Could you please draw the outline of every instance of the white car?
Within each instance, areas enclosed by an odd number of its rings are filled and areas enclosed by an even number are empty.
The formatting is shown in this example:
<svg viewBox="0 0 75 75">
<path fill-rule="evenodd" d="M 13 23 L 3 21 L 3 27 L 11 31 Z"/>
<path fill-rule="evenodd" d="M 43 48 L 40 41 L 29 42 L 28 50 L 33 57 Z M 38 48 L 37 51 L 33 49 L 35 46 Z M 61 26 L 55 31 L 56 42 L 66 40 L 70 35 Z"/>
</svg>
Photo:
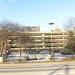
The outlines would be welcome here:
<svg viewBox="0 0 75 75">
<path fill-rule="evenodd" d="M 62 54 L 58 53 L 54 53 L 54 57 L 56 61 L 61 61 L 65 59 L 66 57 Z"/>
</svg>

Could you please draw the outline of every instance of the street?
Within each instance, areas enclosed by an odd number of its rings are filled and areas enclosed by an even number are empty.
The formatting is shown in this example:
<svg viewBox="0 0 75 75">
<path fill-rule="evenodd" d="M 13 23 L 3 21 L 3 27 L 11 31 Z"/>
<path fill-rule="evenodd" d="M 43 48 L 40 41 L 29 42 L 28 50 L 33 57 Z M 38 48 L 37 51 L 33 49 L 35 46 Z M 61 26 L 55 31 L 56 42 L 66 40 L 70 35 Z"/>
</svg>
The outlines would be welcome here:
<svg viewBox="0 0 75 75">
<path fill-rule="evenodd" d="M 0 75 L 35 75 L 33 74 L 38 75 L 75 75 L 75 63 L 74 65 L 75 62 L 59 63 L 61 62 L 57 63 L 56 62 L 54 63 L 30 63 L 24 64 L 20 64 L 16 65 L 16 64 L 11 65 L 13 64 L 9 65 L 11 64 L 6 65 L 8 64 L 4 65 L 3 64 L 1 65 L 0 63 Z M 55 63 L 56 63 L 56 64 L 55 65 Z M 2 65 L 3 65 L 3 66 L 2 67 Z M 14 67 L 14 65 L 15 65 L 15 66 Z"/>
</svg>

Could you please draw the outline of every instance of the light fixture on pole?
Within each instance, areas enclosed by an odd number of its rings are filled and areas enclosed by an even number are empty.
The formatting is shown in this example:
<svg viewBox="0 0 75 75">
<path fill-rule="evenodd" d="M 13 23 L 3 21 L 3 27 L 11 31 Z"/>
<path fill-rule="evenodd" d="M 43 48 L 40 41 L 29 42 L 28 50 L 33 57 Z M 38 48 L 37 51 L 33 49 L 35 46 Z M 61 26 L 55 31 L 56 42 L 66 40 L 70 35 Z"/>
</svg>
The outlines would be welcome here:
<svg viewBox="0 0 75 75">
<path fill-rule="evenodd" d="M 51 33 L 51 59 L 54 60 L 54 52 L 52 42 L 53 42 L 52 35 L 52 31 Z M 47 23 L 52 26 L 53 24 L 54 26 L 54 22 L 50 22 L 52 23 Z"/>
</svg>

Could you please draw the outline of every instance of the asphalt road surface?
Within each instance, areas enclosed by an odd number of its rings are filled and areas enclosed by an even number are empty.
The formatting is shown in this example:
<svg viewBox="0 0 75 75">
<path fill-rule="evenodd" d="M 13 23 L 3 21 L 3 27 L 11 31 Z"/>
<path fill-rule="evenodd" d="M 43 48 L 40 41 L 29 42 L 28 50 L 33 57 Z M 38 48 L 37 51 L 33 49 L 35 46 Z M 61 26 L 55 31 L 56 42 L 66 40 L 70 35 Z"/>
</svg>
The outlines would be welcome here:
<svg viewBox="0 0 75 75">
<path fill-rule="evenodd" d="M 69 62 L 69 63 L 58 63 L 58 64 L 56 63 L 56 64 L 51 64 L 51 63 L 43 63 L 41 64 L 40 62 L 39 64 L 35 63 L 35 64 L 29 64 L 29 65 L 27 64 L 28 66 L 25 66 L 25 64 L 15 65 L 15 66 L 14 65 L 12 66 L 12 64 L 11 65 L 5 65 L 5 66 L 3 64 L 2 65 L 0 64 L 0 75 L 75 75 L 75 62 Z M 3 65 L 3 66 L 2 66 Z"/>
</svg>

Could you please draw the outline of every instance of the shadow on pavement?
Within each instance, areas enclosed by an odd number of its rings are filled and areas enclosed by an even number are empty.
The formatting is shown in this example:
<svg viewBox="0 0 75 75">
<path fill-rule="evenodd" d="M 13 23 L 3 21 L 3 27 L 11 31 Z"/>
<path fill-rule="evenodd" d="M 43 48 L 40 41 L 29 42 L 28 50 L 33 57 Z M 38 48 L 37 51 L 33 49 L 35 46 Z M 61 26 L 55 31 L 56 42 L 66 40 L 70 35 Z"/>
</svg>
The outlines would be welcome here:
<svg viewBox="0 0 75 75">
<path fill-rule="evenodd" d="M 55 69 L 50 73 L 47 75 L 55 75 L 57 73 L 55 72 L 59 72 L 61 69 L 64 73 L 64 75 L 69 75 L 70 68 L 69 65 L 65 64 L 67 65 L 62 66 L 62 67 Z M 61 73 L 60 72 L 60 74 L 61 74 Z"/>
</svg>

